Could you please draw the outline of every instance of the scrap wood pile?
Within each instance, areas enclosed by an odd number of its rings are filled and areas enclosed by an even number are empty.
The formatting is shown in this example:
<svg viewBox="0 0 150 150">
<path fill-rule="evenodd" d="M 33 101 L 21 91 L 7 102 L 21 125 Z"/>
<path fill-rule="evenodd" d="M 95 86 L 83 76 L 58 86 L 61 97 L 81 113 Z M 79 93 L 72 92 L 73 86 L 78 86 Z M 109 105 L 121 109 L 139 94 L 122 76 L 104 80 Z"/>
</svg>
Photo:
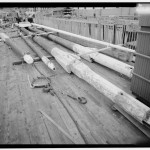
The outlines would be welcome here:
<svg viewBox="0 0 150 150">
<path fill-rule="evenodd" d="M 70 74 L 73 73 L 78 77 L 84 80 L 91 85 L 101 93 L 110 99 L 111 101 L 144 126 L 147 125 L 148 127 L 150 123 L 148 113 L 149 115 L 150 108 L 145 105 L 124 91 L 102 77 L 96 73 L 83 62 L 82 63 L 82 58 L 92 63 L 96 62 L 113 70 L 125 76 L 130 79 L 132 78 L 132 71 L 134 67 L 124 63 L 120 61 L 100 53 L 106 49 L 110 49 L 112 45 L 108 44 L 106 48 L 100 49 L 85 47 L 81 45 L 65 39 L 56 35 L 59 33 L 64 33 L 53 29 L 49 27 L 49 31 L 44 31 L 39 28 L 35 28 L 41 26 L 34 24 L 24 27 L 16 23 L 16 25 L 20 31 L 19 35 L 32 50 L 39 57 L 33 57 L 32 53 L 23 48 L 15 43 L 9 36 L 3 33 L 0 34 L 1 40 L 5 42 L 6 44 L 10 46 L 13 51 L 22 61 L 14 62 L 14 65 L 19 64 L 26 63 L 29 65 L 33 65 L 42 76 L 36 79 L 30 80 L 30 76 L 28 79 L 31 88 L 43 88 L 43 92 L 50 93 L 54 95 L 56 94 L 51 84 L 50 78 L 46 76 L 36 68 L 35 62 L 40 61 L 40 60 L 51 70 L 55 72 L 56 68 L 54 63 L 51 61 L 54 59 L 61 65 L 66 72 Z M 75 141 L 69 135 L 65 133 L 65 131 L 44 113 L 40 111 L 44 116 L 57 126 L 57 128 L 67 136 L 74 143 L 78 143 Z M 76 98 L 72 97 L 81 104 L 85 104 L 89 102 L 83 97 L 78 97 Z M 45 55 L 45 53 L 38 48 L 34 46 L 31 40 L 33 41 L 43 48 L 50 56 Z M 66 51 L 61 47 L 63 46 L 71 50 L 71 52 Z M 45 38 L 49 39 L 49 42 L 45 42 Z"/>
</svg>

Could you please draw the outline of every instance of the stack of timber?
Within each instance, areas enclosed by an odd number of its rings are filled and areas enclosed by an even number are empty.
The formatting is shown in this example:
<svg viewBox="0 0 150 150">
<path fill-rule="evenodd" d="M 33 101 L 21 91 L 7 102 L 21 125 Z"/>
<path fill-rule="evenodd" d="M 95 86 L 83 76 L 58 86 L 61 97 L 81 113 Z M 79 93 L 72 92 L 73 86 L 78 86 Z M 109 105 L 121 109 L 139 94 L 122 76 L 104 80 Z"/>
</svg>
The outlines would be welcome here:
<svg viewBox="0 0 150 150">
<path fill-rule="evenodd" d="M 99 50 L 93 50 L 89 48 L 72 42 L 59 37 L 51 34 L 47 34 L 49 35 L 42 35 L 47 37 L 51 40 L 73 51 L 79 55 L 77 56 L 79 56 L 90 62 L 94 61 L 109 68 L 118 72 L 130 78 L 132 77 L 132 74 L 133 66 L 131 66 L 115 59 L 103 54 L 97 53 L 100 52 L 102 52 L 108 49 L 110 49 L 110 47 L 107 47 Z M 36 29 L 31 29 L 36 32 L 41 33 L 41 31 Z M 94 51 L 98 51 L 96 52 Z"/>
<path fill-rule="evenodd" d="M 0 33 L 0 36 L 3 41 L 11 47 L 16 54 L 17 55 L 21 57 L 23 57 L 23 58 L 26 63 L 31 64 L 33 63 L 33 59 L 29 52 L 24 49 L 21 49 L 23 48 L 19 46 L 19 47 L 5 34 L 4 33 Z"/>
<path fill-rule="evenodd" d="M 73 72 L 75 74 L 80 78 L 84 80 L 90 84 L 103 94 L 106 96 L 116 104 L 120 106 L 124 111 L 128 113 L 132 116 L 137 120 L 142 123 L 143 123 L 143 121 L 149 112 L 150 108 L 138 101 L 133 97 L 129 95 L 117 87 L 100 76 L 94 72 L 87 66 L 83 63 L 76 57 L 72 56 L 73 55 L 66 52 L 64 52 L 55 45 L 51 45 L 47 43 L 44 42 L 41 37 L 36 37 L 36 36 L 32 39 L 45 49 L 52 55 L 53 55 L 59 64 L 69 73 Z M 33 25 L 41 27 L 45 27 L 44 26 L 33 24 Z M 147 124 L 149 124 L 149 118 L 147 118 Z"/>
<path fill-rule="evenodd" d="M 56 39 L 58 37 L 49 33 L 43 38 L 44 34 L 36 34 L 35 29 L 28 27 L 29 31 L 22 27 L 21 30 L 26 35 L 20 34 L 21 37 L 12 39 L 15 44 L 19 47 L 20 52 L 23 48 L 31 54 L 33 53 L 35 57 L 39 56 L 42 60 L 31 65 L 27 64 L 12 66 L 12 62 L 17 60 L 14 54 L 5 43 L 1 43 L 0 52 L 0 82 L 3 86 L 0 89 L 0 99 L 1 103 L 0 108 L 1 131 L 0 138 L 0 143 L 5 144 L 140 144 L 148 141 L 150 137 L 149 129 L 143 124 L 143 120 L 147 114 L 149 108 L 132 97 L 128 88 L 130 84 L 130 82 L 117 75 L 109 69 L 101 65 L 84 60 L 82 56 L 84 49 L 80 54 L 80 47 L 76 46 L 77 56 L 72 49 L 72 52 L 65 47 L 48 39 L 48 37 Z M 46 78 L 50 78 L 50 82 L 51 88 L 49 93 L 45 93 L 40 89 L 31 89 L 28 82 L 28 77 L 35 79 L 44 75 Z M 136 122 L 134 125 L 118 112 L 111 109 L 112 104 L 117 105 L 119 112 L 122 109 L 127 118 L 135 118 Z M 44 61 L 43 56 L 53 56 L 53 58 L 50 62 L 54 64 L 55 70 L 49 68 L 45 65 L 48 65 L 47 61 Z M 81 97 L 88 101 L 84 104 L 76 100 Z M 94 51 L 94 49 L 90 49 L 89 53 Z M 13 34 L 6 34 L 11 37 Z M 90 56 L 95 53 L 87 54 Z M 67 44 L 71 44 L 69 40 Z M 135 124 L 139 129 L 134 126 Z M 42 116 L 39 111 L 43 114 Z M 147 123 L 149 125 L 148 120 Z"/>
</svg>

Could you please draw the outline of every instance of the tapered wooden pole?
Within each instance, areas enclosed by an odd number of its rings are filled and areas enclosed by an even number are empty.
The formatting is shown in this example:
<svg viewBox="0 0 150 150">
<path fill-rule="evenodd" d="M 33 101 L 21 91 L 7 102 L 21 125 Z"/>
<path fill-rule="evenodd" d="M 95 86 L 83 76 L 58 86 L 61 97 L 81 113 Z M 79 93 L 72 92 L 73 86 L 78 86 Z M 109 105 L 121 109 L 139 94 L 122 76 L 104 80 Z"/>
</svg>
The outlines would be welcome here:
<svg viewBox="0 0 150 150">
<path fill-rule="evenodd" d="M 139 101 L 122 90 L 113 84 L 94 72 L 86 65 L 77 59 L 76 59 L 66 52 L 64 52 L 60 49 L 55 50 L 54 48 L 51 52 L 52 54 L 56 59 L 59 64 L 66 70 L 66 68 L 71 72 L 72 72 L 80 78 L 84 80 L 94 87 L 101 93 L 103 94 L 111 100 L 118 105 L 126 112 L 141 123 L 143 124 L 143 120 L 145 120 L 146 113 L 147 114 L 148 114 L 150 110 L 150 108 L 145 105 Z M 146 122 L 150 125 L 149 121 Z M 149 120 L 150 120 L 150 119 L 146 119 Z"/>
<path fill-rule="evenodd" d="M 23 57 L 24 61 L 29 64 L 32 64 L 34 60 L 33 59 L 29 52 L 23 48 L 19 45 L 15 45 L 17 44 L 11 40 L 6 34 L 2 33 L 0 33 L 0 36 L 3 41 L 12 48 L 13 52 L 14 52 L 21 57 Z"/>
<path fill-rule="evenodd" d="M 20 35 L 22 38 L 31 49 L 38 55 L 41 59 L 48 67 L 49 68 L 52 70 L 55 70 L 55 67 L 53 63 L 48 59 L 40 49 L 36 47 L 28 40 L 21 34 Z"/>
</svg>

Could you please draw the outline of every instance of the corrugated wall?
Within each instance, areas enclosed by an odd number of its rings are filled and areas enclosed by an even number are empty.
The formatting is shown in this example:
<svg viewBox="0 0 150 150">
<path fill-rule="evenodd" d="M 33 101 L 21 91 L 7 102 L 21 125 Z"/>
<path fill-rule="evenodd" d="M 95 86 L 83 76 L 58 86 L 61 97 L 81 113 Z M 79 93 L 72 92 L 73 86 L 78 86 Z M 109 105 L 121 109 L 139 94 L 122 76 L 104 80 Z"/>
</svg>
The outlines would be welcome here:
<svg viewBox="0 0 150 150">
<path fill-rule="evenodd" d="M 131 90 L 137 95 L 142 98 L 146 100 L 150 103 L 150 58 L 149 59 L 144 57 L 138 56 L 136 56 L 136 58 L 135 62 L 133 75 L 131 83 Z M 136 52 L 150 57 L 150 34 L 150 30 L 147 30 L 148 28 L 150 29 L 150 24 L 148 20 L 148 16 L 141 16 L 140 19 L 141 30 L 144 31 L 145 29 L 145 32 L 140 32 L 138 33 L 137 48 Z M 150 20 L 150 15 L 149 18 Z"/>
</svg>

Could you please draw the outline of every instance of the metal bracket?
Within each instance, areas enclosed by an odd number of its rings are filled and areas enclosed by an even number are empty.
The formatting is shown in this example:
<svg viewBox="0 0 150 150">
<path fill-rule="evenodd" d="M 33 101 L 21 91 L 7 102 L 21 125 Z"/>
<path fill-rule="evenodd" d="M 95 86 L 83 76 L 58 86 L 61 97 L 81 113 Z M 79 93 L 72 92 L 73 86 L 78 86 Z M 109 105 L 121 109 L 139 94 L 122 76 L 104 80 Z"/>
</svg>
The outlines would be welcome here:
<svg viewBox="0 0 150 150">
<path fill-rule="evenodd" d="M 28 74 L 28 80 L 30 87 L 30 88 L 34 89 L 32 88 L 46 88 L 50 86 L 50 83 L 40 85 L 38 84 L 34 84 L 35 81 L 39 79 L 45 79 L 45 77 L 37 77 L 37 79 L 34 79 L 34 77 L 32 82 L 31 82 Z"/>
</svg>

